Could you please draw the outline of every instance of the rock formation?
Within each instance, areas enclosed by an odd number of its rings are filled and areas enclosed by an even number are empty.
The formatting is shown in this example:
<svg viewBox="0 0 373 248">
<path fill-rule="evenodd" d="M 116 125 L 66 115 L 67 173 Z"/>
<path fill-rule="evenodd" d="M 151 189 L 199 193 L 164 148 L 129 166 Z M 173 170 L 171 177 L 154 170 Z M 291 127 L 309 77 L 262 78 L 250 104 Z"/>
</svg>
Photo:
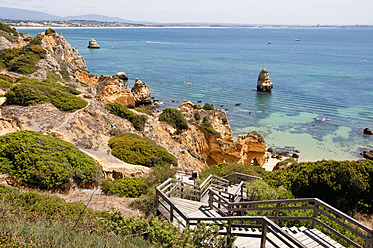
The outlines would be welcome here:
<svg viewBox="0 0 373 248">
<path fill-rule="evenodd" d="M 136 77 L 135 83 L 132 89 L 131 88 L 131 92 L 135 99 L 136 105 L 136 106 L 150 104 L 151 102 L 151 92 L 150 88 L 146 86 L 144 82 L 143 82 L 137 78 Z"/>
<path fill-rule="evenodd" d="M 363 157 L 369 160 L 373 160 L 373 151 L 371 150 L 369 151 L 363 151 L 363 154 L 362 152 Z"/>
<path fill-rule="evenodd" d="M 125 72 L 119 72 L 115 74 L 114 77 L 118 77 L 120 79 L 124 81 L 127 81 L 128 79 L 128 78 Z"/>
<path fill-rule="evenodd" d="M 99 49 L 100 47 L 96 41 L 95 39 L 94 41 L 93 37 L 89 42 L 88 48 Z"/>
<path fill-rule="evenodd" d="M 267 70 L 265 69 L 263 69 L 260 73 L 258 77 L 257 86 L 257 91 L 262 92 L 271 92 L 272 88 L 273 88 L 273 84 L 269 79 L 269 74 Z"/>
<path fill-rule="evenodd" d="M 365 136 L 366 135 L 373 135 L 373 133 L 369 128 L 365 128 L 363 132 Z"/>
</svg>

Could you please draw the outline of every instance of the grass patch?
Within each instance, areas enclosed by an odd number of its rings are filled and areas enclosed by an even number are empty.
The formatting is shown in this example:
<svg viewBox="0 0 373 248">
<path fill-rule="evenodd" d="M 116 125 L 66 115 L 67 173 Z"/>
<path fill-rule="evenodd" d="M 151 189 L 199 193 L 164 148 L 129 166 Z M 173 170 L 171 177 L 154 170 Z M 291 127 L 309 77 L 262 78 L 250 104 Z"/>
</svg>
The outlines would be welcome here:
<svg viewBox="0 0 373 248">
<path fill-rule="evenodd" d="M 58 188 L 67 189 L 71 187 L 73 182 L 79 185 L 96 182 L 101 178 L 101 167 L 90 157 L 71 144 L 48 135 L 41 135 L 32 131 L 18 131 L 0 136 L 0 172 L 10 174 L 15 177 L 24 185 L 42 189 L 56 189 Z"/>
<path fill-rule="evenodd" d="M 159 117 L 159 120 L 162 121 L 166 122 L 178 130 L 188 129 L 188 125 L 184 117 L 180 111 L 176 109 L 167 107 L 162 112 Z"/>
<path fill-rule="evenodd" d="M 172 164 L 176 166 L 177 164 L 177 159 L 165 149 L 163 147 L 159 146 L 152 141 L 146 138 L 141 137 L 135 134 L 129 133 L 123 133 L 116 137 L 110 139 L 108 144 L 111 149 L 112 155 L 120 159 L 125 162 L 132 164 L 137 164 L 146 166 L 151 167 L 157 165 Z"/>
<path fill-rule="evenodd" d="M 5 94 L 6 98 L 5 104 L 12 105 L 16 105 L 27 106 L 49 102 L 62 111 L 71 112 L 84 108 L 88 104 L 85 100 L 75 96 L 73 96 L 81 93 L 78 90 L 45 80 L 43 81 L 39 81 L 35 79 L 30 79 L 23 77 L 21 77 L 11 86 L 9 91 Z"/>
<path fill-rule="evenodd" d="M 142 131 L 144 128 L 145 123 L 147 119 L 147 115 L 138 115 L 133 112 L 126 107 L 118 103 L 109 103 L 105 105 L 105 107 L 110 113 L 118 116 L 122 118 L 126 119 L 132 123 L 134 127 L 137 131 Z"/>
<path fill-rule="evenodd" d="M 204 117 L 202 124 L 202 127 L 207 131 L 212 134 L 216 135 L 220 135 L 220 133 L 215 130 L 212 125 L 208 120 L 207 117 Z"/>
</svg>

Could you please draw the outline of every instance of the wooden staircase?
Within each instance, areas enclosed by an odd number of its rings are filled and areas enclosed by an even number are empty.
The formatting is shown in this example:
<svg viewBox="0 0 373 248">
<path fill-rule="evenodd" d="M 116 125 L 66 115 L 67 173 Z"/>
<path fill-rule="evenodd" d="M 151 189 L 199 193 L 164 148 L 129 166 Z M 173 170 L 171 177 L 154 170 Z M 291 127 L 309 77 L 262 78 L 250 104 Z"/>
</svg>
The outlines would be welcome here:
<svg viewBox="0 0 373 248">
<path fill-rule="evenodd" d="M 157 212 L 169 220 L 181 229 L 187 226 L 193 227 L 202 222 L 213 223 L 220 226 L 220 233 L 228 237 L 237 236 L 234 246 L 245 248 L 257 247 L 325 247 L 338 248 L 343 246 L 315 228 L 320 226 L 339 237 L 352 247 L 373 248 L 373 229 L 366 226 L 354 219 L 316 198 L 263 201 L 244 201 L 246 197 L 243 180 L 255 180 L 261 178 L 235 173 L 223 178 L 211 175 L 200 185 L 196 185 L 191 181 L 181 177 L 177 180 L 170 178 L 156 188 Z M 363 246 L 354 242 L 322 221 L 321 217 L 325 217 L 363 239 L 365 243 Z M 309 228 L 303 227 L 279 227 L 277 223 L 284 220 L 309 221 Z M 261 211 L 263 210 L 272 211 L 275 215 L 267 216 L 245 216 L 248 211 Z M 285 211 L 290 212 L 293 210 L 303 210 L 311 215 L 299 216 L 284 216 L 279 213 Z"/>
</svg>

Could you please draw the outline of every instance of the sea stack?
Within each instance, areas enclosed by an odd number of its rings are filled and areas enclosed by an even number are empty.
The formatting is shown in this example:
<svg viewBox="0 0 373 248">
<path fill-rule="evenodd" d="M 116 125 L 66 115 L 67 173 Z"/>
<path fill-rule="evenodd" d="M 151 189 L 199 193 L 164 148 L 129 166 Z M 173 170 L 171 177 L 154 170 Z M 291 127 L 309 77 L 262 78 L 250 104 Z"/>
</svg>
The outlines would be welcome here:
<svg viewBox="0 0 373 248">
<path fill-rule="evenodd" d="M 257 91 L 262 92 L 271 92 L 272 87 L 273 89 L 273 84 L 269 79 L 269 74 L 267 70 L 265 69 L 263 69 L 260 73 L 258 77 L 257 86 Z"/>
<path fill-rule="evenodd" d="M 95 39 L 94 41 L 93 37 L 89 42 L 88 48 L 99 49 L 100 47 L 96 41 Z"/>
</svg>

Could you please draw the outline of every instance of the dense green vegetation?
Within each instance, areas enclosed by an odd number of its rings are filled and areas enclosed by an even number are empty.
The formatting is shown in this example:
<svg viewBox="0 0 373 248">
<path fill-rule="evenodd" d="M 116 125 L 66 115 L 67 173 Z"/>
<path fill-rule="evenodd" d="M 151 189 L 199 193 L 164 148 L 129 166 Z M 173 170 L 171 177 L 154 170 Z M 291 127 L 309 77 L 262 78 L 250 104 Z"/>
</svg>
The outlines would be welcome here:
<svg viewBox="0 0 373 248">
<path fill-rule="evenodd" d="M 206 178 L 211 174 L 221 177 L 231 174 L 236 172 L 245 174 L 250 175 L 261 177 L 263 172 L 265 174 L 264 169 L 261 168 L 261 167 L 249 165 L 244 165 L 236 163 L 220 163 L 222 164 L 207 166 L 204 170 L 200 172 L 199 177 L 200 175 L 200 180 L 202 181 Z"/>
<path fill-rule="evenodd" d="M 43 189 L 67 189 L 71 187 L 73 182 L 79 185 L 96 182 L 101 178 L 101 167 L 93 159 L 82 152 L 72 144 L 47 135 L 41 135 L 32 131 L 19 131 L 0 136 L 0 172 L 12 175 L 18 179 L 22 185 Z"/>
<path fill-rule="evenodd" d="M 205 103 L 203 107 L 204 110 L 214 110 L 214 108 L 211 104 L 207 103 Z"/>
<path fill-rule="evenodd" d="M 110 139 L 108 144 L 111 149 L 112 155 L 120 159 L 125 162 L 132 164 L 137 164 L 146 166 L 151 167 L 157 165 L 177 165 L 177 160 L 174 156 L 167 152 L 164 148 L 157 145 L 152 141 L 146 138 L 141 137 L 135 134 L 129 133 L 124 133 Z"/>
<path fill-rule="evenodd" d="M 207 131 L 212 134 L 216 135 L 220 135 L 220 133 L 215 130 L 212 125 L 208 120 L 207 117 L 204 117 L 202 124 L 202 127 Z"/>
<path fill-rule="evenodd" d="M 179 131 L 183 130 L 184 129 L 188 129 L 188 125 L 184 117 L 180 111 L 176 109 L 167 107 L 162 112 L 159 117 L 159 120 L 162 121 L 166 122 L 175 128 Z"/>
<path fill-rule="evenodd" d="M 0 50 L 0 68 L 4 68 L 18 73 L 26 75 L 35 72 L 37 62 L 41 59 L 45 58 L 46 51 L 42 47 L 37 44 L 31 44 L 31 41 L 30 44 L 22 48 L 9 48 Z"/>
<path fill-rule="evenodd" d="M 373 161 L 342 161 L 325 160 L 321 161 L 295 164 L 289 168 L 285 168 L 269 173 L 264 176 L 265 180 L 272 186 L 278 186 L 282 185 L 291 191 L 295 197 L 299 198 L 308 197 L 318 198 L 339 209 L 346 212 L 355 210 L 366 211 L 372 214 L 373 208 Z"/>
<path fill-rule="evenodd" d="M 56 31 L 51 28 L 47 28 L 49 29 L 45 30 L 45 35 L 48 35 L 56 33 Z"/>
<path fill-rule="evenodd" d="M 0 78 L 0 88 L 11 88 L 9 87 L 13 84 L 8 81 L 4 80 Z"/>
<path fill-rule="evenodd" d="M 145 185 L 145 181 L 146 179 L 138 177 L 126 177 L 121 179 L 115 180 L 103 180 L 101 183 L 102 188 L 102 192 L 107 195 L 114 195 L 118 196 L 136 198 L 145 193 L 146 189 L 143 186 Z"/>
<path fill-rule="evenodd" d="M 0 23 L 0 30 L 2 30 L 10 34 L 11 35 L 0 34 L 0 36 L 2 36 L 9 40 L 9 41 L 13 41 L 18 35 L 18 33 L 16 29 L 12 28 L 8 25 L 3 23 Z"/>
<path fill-rule="evenodd" d="M 118 116 L 122 118 L 126 119 L 132 123 L 134 127 L 137 131 L 142 131 L 144 128 L 145 123 L 147 119 L 147 115 L 138 115 L 133 112 L 124 106 L 118 103 L 109 103 L 105 105 L 105 107 L 110 113 Z"/>
<path fill-rule="evenodd" d="M 225 238 L 218 234 L 219 227 L 201 223 L 196 229 L 184 229 L 183 233 L 169 222 L 152 217 L 148 219 L 142 218 L 126 218 L 118 212 L 113 213 L 91 210 L 81 203 L 67 203 L 59 197 L 33 191 L 21 192 L 13 188 L 0 186 L 0 207 L 2 211 L 0 218 L 0 241 L 4 241 L 7 247 L 120 247 L 191 247 L 209 247 L 213 243 L 215 247 L 227 247 Z"/>
<path fill-rule="evenodd" d="M 47 80 L 39 81 L 35 79 L 30 79 L 23 77 L 21 77 L 11 86 L 9 91 L 5 94 L 6 100 L 5 104 L 12 105 L 16 105 L 27 106 L 49 102 L 50 102 L 55 106 L 62 111 L 71 112 L 84 108 L 88 104 L 85 100 L 75 96 L 74 95 L 80 94 L 80 92 L 70 87 L 63 86 L 57 83 L 54 83 Z"/>
</svg>

